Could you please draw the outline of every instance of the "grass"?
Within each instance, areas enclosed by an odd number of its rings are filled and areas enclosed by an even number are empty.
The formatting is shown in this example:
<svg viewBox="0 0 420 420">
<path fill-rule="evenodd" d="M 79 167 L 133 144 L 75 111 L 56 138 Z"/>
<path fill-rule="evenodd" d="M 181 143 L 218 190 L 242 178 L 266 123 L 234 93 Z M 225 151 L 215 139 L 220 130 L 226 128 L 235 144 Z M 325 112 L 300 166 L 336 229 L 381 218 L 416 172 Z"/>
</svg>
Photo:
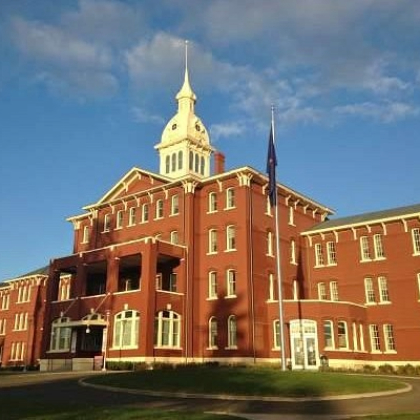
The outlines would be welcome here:
<svg viewBox="0 0 420 420">
<path fill-rule="evenodd" d="M 89 378 L 89 382 L 117 387 L 143 390 L 198 393 L 203 394 L 220 394 L 293 397 L 315 397 L 395 390 L 405 386 L 399 381 L 385 378 L 320 372 L 282 372 L 278 369 L 270 367 L 238 367 L 184 366 L 173 369 L 163 369 L 114 374 L 110 373 L 106 375 Z"/>
<path fill-rule="evenodd" d="M 21 420 L 231 420 L 240 419 L 237 417 L 205 413 L 172 411 L 166 411 L 151 409 L 144 409 L 132 407 L 120 407 L 122 408 L 102 409 L 98 408 L 79 411 L 64 412 L 53 414 L 25 417 Z"/>
</svg>

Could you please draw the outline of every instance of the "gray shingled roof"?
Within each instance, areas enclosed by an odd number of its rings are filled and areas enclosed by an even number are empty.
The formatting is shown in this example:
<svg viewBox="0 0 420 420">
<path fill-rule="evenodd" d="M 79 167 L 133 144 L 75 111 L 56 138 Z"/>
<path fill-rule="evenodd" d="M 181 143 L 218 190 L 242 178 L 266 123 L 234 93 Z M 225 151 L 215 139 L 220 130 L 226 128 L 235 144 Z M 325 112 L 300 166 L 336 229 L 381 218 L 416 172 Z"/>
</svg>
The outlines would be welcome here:
<svg viewBox="0 0 420 420">
<path fill-rule="evenodd" d="M 420 204 L 415 204 L 408 206 L 400 207 L 386 210 L 361 214 L 357 215 L 334 219 L 327 220 L 315 226 L 305 231 L 308 232 L 337 228 L 341 226 L 351 225 L 370 222 L 377 220 L 389 218 L 396 218 L 412 214 L 420 213 Z"/>
<path fill-rule="evenodd" d="M 13 278 L 7 279 L 0 281 L 0 286 L 1 286 L 5 285 L 2 283 L 6 283 L 14 280 L 15 279 L 38 275 L 48 275 L 49 271 L 49 266 L 45 266 L 43 267 L 24 274 L 16 276 Z"/>
</svg>

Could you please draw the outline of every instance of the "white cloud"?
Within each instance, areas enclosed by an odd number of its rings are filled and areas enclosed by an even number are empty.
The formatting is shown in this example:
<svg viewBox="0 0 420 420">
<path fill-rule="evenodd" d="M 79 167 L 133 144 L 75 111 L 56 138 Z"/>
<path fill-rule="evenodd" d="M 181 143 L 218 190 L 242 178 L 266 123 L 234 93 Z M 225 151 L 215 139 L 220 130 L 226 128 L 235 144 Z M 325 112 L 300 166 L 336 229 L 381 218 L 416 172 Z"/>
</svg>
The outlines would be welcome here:
<svg viewBox="0 0 420 420">
<path fill-rule="evenodd" d="M 133 107 L 131 111 L 134 116 L 135 121 L 137 122 L 144 123 L 149 123 L 162 125 L 165 121 L 162 116 L 149 113 L 148 111 L 139 107 Z"/>
<path fill-rule="evenodd" d="M 238 137 L 245 132 L 245 125 L 238 122 L 229 122 L 231 123 L 218 124 L 214 124 L 210 127 L 210 131 L 211 137 L 213 142 L 217 142 L 219 139 L 224 138 Z"/>
<path fill-rule="evenodd" d="M 36 60 L 47 62 L 56 66 L 65 67 L 98 68 L 102 69 L 109 68 L 112 64 L 112 56 L 107 49 L 70 36 L 57 27 L 36 22 L 29 22 L 21 18 L 15 18 L 12 23 L 13 35 L 13 39 L 20 51 L 26 55 Z"/>
<path fill-rule="evenodd" d="M 365 102 L 361 103 L 334 107 L 333 112 L 343 115 L 349 115 L 367 118 L 372 118 L 387 123 L 391 123 L 403 119 L 416 116 L 420 114 L 420 108 L 417 106 L 405 103 L 399 102 L 375 103 L 371 102 Z"/>
</svg>

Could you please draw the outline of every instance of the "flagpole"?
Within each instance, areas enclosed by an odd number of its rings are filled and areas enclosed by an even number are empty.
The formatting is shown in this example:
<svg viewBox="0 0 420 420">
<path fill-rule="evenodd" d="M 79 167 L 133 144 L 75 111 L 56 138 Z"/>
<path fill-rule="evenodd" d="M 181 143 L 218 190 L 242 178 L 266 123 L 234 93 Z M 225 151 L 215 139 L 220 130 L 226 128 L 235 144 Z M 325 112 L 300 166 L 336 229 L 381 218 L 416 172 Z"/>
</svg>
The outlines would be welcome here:
<svg viewBox="0 0 420 420">
<path fill-rule="evenodd" d="M 279 310 L 279 325 L 280 341 L 281 363 L 281 367 L 282 371 L 286 371 L 285 345 L 284 328 L 283 303 L 281 268 L 280 245 L 279 222 L 278 208 L 277 189 L 277 179 L 274 180 L 275 184 L 275 226 L 276 248 L 276 258 L 277 278 Z M 274 105 L 271 108 L 271 127 L 274 146 L 275 144 L 274 116 Z"/>
</svg>

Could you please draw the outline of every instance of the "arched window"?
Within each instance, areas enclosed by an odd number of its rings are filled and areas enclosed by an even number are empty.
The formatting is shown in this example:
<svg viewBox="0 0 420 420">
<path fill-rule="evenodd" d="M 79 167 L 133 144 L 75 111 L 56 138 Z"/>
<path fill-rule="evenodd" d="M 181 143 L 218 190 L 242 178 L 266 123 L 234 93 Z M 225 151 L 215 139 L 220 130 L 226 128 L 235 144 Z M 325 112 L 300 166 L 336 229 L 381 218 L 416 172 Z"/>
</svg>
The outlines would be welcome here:
<svg viewBox="0 0 420 420">
<path fill-rule="evenodd" d="M 165 173 L 169 173 L 170 171 L 170 156 L 168 156 L 170 155 L 166 156 L 165 165 Z"/>
<path fill-rule="evenodd" d="M 171 168 L 172 172 L 175 172 L 176 170 L 176 162 L 177 164 L 176 158 L 177 160 L 176 155 L 176 153 L 173 153 L 172 155 Z"/>
<path fill-rule="evenodd" d="M 126 310 L 115 315 L 114 323 L 113 344 L 113 348 L 137 348 L 139 339 L 139 324 L 140 316 L 139 312 L 132 310 Z"/>
<path fill-rule="evenodd" d="M 193 162 L 194 156 L 192 151 L 190 151 L 189 154 L 189 170 L 193 171 L 194 164 Z"/>
<path fill-rule="evenodd" d="M 205 161 L 204 157 L 201 157 L 200 164 L 200 171 L 201 175 L 204 175 L 205 171 Z"/>
<path fill-rule="evenodd" d="M 62 317 L 57 319 L 52 322 L 51 331 L 50 347 L 50 351 L 60 351 L 65 352 L 70 350 L 71 327 L 67 327 L 62 325 L 70 321 L 70 318 L 66 317 Z"/>
<path fill-rule="evenodd" d="M 209 321 L 209 348 L 213 349 L 217 349 L 217 331 L 218 329 L 217 320 L 215 317 L 211 317 Z"/>
<path fill-rule="evenodd" d="M 199 173 L 199 158 L 198 154 L 195 154 L 194 159 L 194 171 L 197 173 Z"/>
<path fill-rule="evenodd" d="M 228 348 L 237 348 L 237 325 L 236 318 L 234 315 L 230 315 L 228 319 L 228 326 L 227 324 L 228 330 Z"/>
<path fill-rule="evenodd" d="M 156 314 L 155 321 L 155 347 L 180 348 L 180 316 L 176 313 L 172 311 L 161 311 Z"/>
<path fill-rule="evenodd" d="M 184 152 L 180 151 L 178 153 L 178 170 L 182 170 L 183 166 L 183 153 Z"/>
</svg>

